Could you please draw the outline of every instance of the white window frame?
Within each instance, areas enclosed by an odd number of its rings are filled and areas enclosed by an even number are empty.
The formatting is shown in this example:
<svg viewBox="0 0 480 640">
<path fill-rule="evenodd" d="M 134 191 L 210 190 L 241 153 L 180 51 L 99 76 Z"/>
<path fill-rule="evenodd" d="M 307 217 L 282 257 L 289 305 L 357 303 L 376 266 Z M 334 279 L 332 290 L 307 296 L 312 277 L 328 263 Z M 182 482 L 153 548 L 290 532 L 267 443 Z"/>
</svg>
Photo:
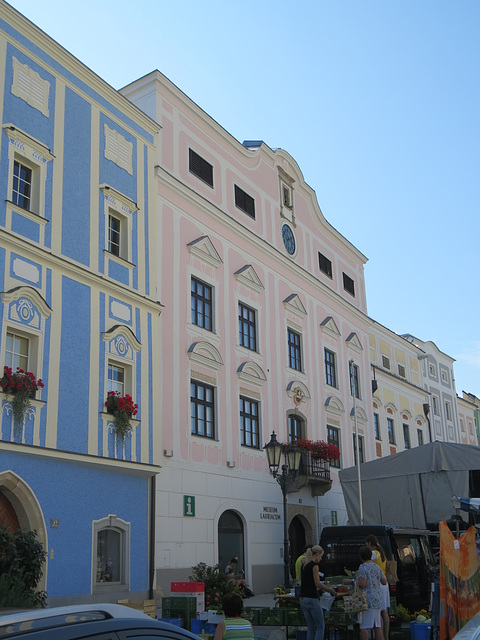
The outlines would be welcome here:
<svg viewBox="0 0 480 640">
<path fill-rule="evenodd" d="M 398 363 L 397 368 L 398 366 L 398 375 L 403 378 L 407 377 L 406 376 L 406 369 L 404 364 Z"/>
<path fill-rule="evenodd" d="M 131 527 L 130 523 L 118 518 L 113 514 L 108 515 L 110 516 L 92 522 L 92 593 L 116 590 L 120 591 L 129 590 L 130 586 L 130 559 Z M 121 561 L 121 579 L 117 582 L 97 582 L 98 560 L 97 562 L 98 534 L 105 530 L 113 530 L 121 534 L 120 563 Z"/>
<path fill-rule="evenodd" d="M 48 162 L 52 160 L 54 156 L 47 147 L 37 140 L 28 135 L 11 124 L 6 124 L 2 126 L 9 140 L 8 159 L 9 163 L 8 184 L 8 204 L 14 210 L 38 222 L 38 217 L 45 218 L 45 188 Z M 12 202 L 14 166 L 15 161 L 19 162 L 32 170 L 31 200 L 29 209 L 25 209 Z"/>
<path fill-rule="evenodd" d="M 446 418 L 448 421 L 452 421 L 452 407 L 450 402 L 449 401 L 445 401 L 445 412 Z"/>
<path fill-rule="evenodd" d="M 390 358 L 387 356 L 383 354 L 381 355 L 382 361 L 382 367 L 386 369 L 390 370 Z"/>
<path fill-rule="evenodd" d="M 119 261 L 124 265 L 126 261 L 133 267 L 132 263 L 133 241 L 133 216 L 138 210 L 136 204 L 126 196 L 106 184 L 102 184 L 100 188 L 103 194 L 104 198 L 105 234 L 105 250 L 108 256 L 114 260 Z M 109 230 L 109 224 L 110 216 L 117 218 L 120 222 L 120 254 L 118 257 L 110 251 Z"/>
</svg>

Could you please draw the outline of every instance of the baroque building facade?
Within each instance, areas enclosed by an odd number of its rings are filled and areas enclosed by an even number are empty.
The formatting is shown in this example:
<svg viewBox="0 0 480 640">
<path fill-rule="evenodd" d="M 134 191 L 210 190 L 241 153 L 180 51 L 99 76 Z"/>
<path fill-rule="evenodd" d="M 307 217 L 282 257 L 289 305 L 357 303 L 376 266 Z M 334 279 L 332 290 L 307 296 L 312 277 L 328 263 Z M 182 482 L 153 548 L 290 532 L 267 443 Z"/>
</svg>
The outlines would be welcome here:
<svg viewBox="0 0 480 640">
<path fill-rule="evenodd" d="M 0 182 L 3 193 L 0 221 L 1 304 L 0 365 L 27 370 L 44 381 L 19 424 L 12 419 L 13 394 L 0 391 L 0 512 L 7 526 L 35 529 L 48 554 L 43 584 L 52 603 L 150 597 L 157 586 L 168 594 L 171 580 L 186 580 L 197 562 L 223 565 L 237 555 L 255 592 L 269 591 L 283 579 L 284 521 L 294 559 L 306 543 L 318 542 L 322 526 L 348 522 L 338 474 L 339 469 L 438 439 L 458 443 L 479 405 L 466 397 L 458 410 L 452 360 L 429 342 L 395 334 L 368 316 L 364 277 L 365 256 L 327 222 L 294 157 L 261 141 L 238 142 L 157 70 L 117 92 L 7 4 L 0 0 L 1 119 Z M 340 459 L 320 462 L 303 452 L 299 475 L 289 487 L 284 515 L 281 489 L 269 472 L 264 446 L 273 434 L 285 445 L 304 439 L 338 445 Z M 124 443 L 115 433 L 116 419 L 104 409 L 108 391 L 131 396 L 139 408 Z"/>
<path fill-rule="evenodd" d="M 158 338 L 155 328 L 162 307 L 156 299 L 153 237 L 155 226 L 155 203 L 151 189 L 158 125 L 120 95 L 6 3 L 0 3 L 0 111 L 1 123 L 0 172 L 1 203 L 0 212 L 0 358 L 2 375 L 9 366 L 9 380 L 25 371 L 44 381 L 20 419 L 15 420 L 12 411 L 18 398 L 9 386 L 1 392 L 0 501 L 3 522 L 11 528 L 34 529 L 48 554 L 42 585 L 51 604 L 77 600 L 110 600 L 135 594 L 147 595 L 151 586 L 153 516 L 151 506 L 159 464 L 156 445 L 159 430 L 154 370 Z M 123 444 L 115 435 L 115 420 L 104 408 L 108 390 L 130 395 L 138 406 L 131 435 Z"/>
</svg>

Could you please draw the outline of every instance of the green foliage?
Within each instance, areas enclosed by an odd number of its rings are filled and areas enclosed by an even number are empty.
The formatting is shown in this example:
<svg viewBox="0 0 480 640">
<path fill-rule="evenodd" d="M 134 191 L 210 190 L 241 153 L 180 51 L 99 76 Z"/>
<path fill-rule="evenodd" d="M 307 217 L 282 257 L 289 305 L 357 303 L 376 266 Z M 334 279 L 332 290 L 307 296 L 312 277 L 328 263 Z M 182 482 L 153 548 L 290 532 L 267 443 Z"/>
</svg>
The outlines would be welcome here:
<svg viewBox="0 0 480 640">
<path fill-rule="evenodd" d="M 409 612 L 403 605 L 399 604 L 398 604 L 396 609 L 396 613 L 395 614 L 396 618 L 402 622 L 410 622 L 411 618 L 411 616 Z"/>
<path fill-rule="evenodd" d="M 228 576 L 220 570 L 219 564 L 212 567 L 204 563 L 200 563 L 192 568 L 193 572 L 189 579 L 193 582 L 203 582 L 205 585 L 205 601 L 206 609 L 210 609 L 214 608 L 221 613 L 221 606 L 224 595 L 235 594 L 241 595 L 240 591 L 234 581 L 230 580 Z"/>
<path fill-rule="evenodd" d="M 41 544 L 37 539 L 37 535 L 35 531 L 18 530 L 14 532 L 0 525 L 0 607 L 19 607 L 26 608 L 46 606 L 46 592 L 35 590 L 43 574 L 43 568 L 46 558 L 46 554 Z"/>
</svg>

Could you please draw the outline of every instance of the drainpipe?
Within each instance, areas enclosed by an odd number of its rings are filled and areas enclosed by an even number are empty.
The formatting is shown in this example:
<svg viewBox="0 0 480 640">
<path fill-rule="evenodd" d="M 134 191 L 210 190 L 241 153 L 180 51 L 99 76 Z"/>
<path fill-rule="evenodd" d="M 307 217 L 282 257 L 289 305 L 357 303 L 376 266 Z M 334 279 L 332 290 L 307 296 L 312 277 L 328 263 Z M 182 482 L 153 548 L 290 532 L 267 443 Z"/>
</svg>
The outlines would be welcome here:
<svg viewBox="0 0 480 640">
<path fill-rule="evenodd" d="M 156 515 L 155 511 L 156 497 L 156 477 L 154 474 L 150 479 L 150 516 L 149 529 L 150 533 L 149 550 L 149 599 L 154 599 L 155 597 L 154 591 L 155 573 L 155 525 Z"/>
</svg>

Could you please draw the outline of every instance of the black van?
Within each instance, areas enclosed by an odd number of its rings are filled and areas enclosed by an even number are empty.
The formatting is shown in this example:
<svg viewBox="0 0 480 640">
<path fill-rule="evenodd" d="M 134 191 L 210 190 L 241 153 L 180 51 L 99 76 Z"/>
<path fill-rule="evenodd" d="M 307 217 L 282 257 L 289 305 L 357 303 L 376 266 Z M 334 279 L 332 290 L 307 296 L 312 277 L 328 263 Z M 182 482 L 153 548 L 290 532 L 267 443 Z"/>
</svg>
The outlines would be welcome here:
<svg viewBox="0 0 480 640">
<path fill-rule="evenodd" d="M 322 530 L 320 544 L 325 551 L 319 570 L 325 574 L 326 580 L 330 576 L 345 575 L 345 568 L 355 572 L 360 565 L 359 548 L 364 545 L 366 536 L 372 534 L 376 536 L 385 551 L 388 560 L 395 560 L 397 564 L 398 583 L 390 587 L 391 596 L 395 596 L 397 601 L 413 612 L 429 606 L 431 586 L 438 569 L 430 548 L 427 530 L 384 526 L 327 526 Z"/>
</svg>

